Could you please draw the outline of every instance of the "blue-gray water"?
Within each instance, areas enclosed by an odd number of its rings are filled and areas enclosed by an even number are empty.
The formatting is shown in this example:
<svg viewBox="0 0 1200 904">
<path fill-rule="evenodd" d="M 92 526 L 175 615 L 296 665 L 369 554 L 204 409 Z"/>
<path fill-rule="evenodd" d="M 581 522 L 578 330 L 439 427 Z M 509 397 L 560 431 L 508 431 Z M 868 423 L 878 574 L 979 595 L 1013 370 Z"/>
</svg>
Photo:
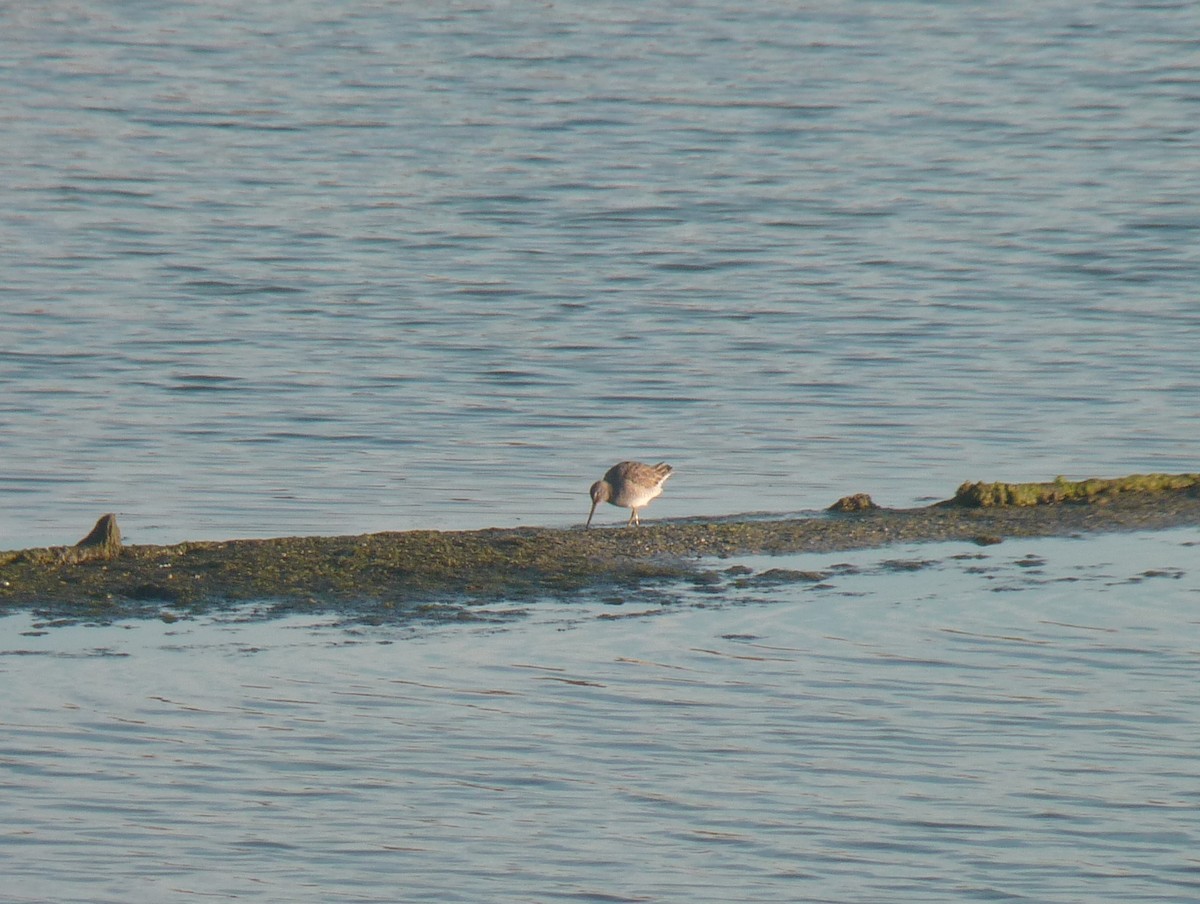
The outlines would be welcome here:
<svg viewBox="0 0 1200 904">
<path fill-rule="evenodd" d="M 1200 370 L 1200 5 L 1181 3 L 331 3 L 77 4 L 0 4 L 0 549 L 74 542 L 102 512 L 116 511 L 129 542 L 583 522 L 588 484 L 617 459 L 669 460 L 678 472 L 645 518 L 814 509 L 856 490 L 895 506 L 949 494 L 960 481 L 1196 470 Z M 402 628 L 253 618 L 254 610 L 186 621 L 48 627 L 33 613 L 0 618 L 0 901 L 110 902 L 217 899 L 290 901 L 1195 901 L 1200 893 L 1197 533 L 1185 532 L 744 561 L 755 573 L 701 591 L 673 588 L 617 608 L 592 599 L 495 605 L 494 623 Z M 772 582 L 775 567 L 828 570 L 823 584 Z"/>
<path fill-rule="evenodd" d="M 250 611 L 187 621 L 42 628 L 25 615 L 0 619 L 0 670 L 5 690 L 0 729 L 0 857 L 6 902 L 149 902 L 211 900 L 427 902 L 964 902 L 1195 902 L 1200 896 L 1200 571 L 1200 528 L 1144 535 L 1011 542 L 985 549 L 957 544 L 746 561 L 757 576 L 733 578 L 719 595 L 681 590 L 672 602 L 614 606 L 579 601 L 492 608 L 497 623 L 411 628 L 339 625 L 331 619 L 256 620 Z M 820 585 L 774 585 L 765 566 L 826 571 Z"/>
<path fill-rule="evenodd" d="M 817 508 L 859 490 L 896 505 L 950 493 L 963 479 L 1030 479 L 1195 468 L 1200 328 L 1200 8 L 1191 3 L 506 4 L 330 3 L 80 4 L 7 4 L 0 12 L 0 500 L 0 548 L 74 542 L 103 511 L 116 511 L 130 541 L 581 522 L 589 483 L 620 458 L 668 459 L 679 473 L 652 512 L 660 516 Z"/>
</svg>

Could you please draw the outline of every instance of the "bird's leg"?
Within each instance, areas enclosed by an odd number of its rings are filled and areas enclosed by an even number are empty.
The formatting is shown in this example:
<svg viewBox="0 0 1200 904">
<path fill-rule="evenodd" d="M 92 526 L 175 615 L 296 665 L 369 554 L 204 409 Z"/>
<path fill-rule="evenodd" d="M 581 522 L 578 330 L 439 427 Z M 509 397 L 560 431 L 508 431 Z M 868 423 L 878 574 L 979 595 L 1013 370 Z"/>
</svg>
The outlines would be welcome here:
<svg viewBox="0 0 1200 904">
<path fill-rule="evenodd" d="M 635 525 L 640 526 L 640 519 L 638 518 L 638 514 L 637 509 L 631 507 L 631 515 L 629 520 L 627 523 L 627 527 L 631 525 Z"/>
</svg>

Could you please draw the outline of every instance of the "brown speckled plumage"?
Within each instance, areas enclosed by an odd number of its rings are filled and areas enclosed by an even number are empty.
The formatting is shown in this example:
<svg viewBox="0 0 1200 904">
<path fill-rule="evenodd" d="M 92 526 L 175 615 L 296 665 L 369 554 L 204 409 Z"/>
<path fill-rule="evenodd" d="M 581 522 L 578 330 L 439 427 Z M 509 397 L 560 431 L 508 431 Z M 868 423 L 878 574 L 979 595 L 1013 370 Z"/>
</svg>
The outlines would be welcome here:
<svg viewBox="0 0 1200 904">
<path fill-rule="evenodd" d="M 662 462 L 652 465 L 634 461 L 623 461 L 610 468 L 601 480 L 592 485 L 589 492 L 592 500 L 592 507 L 585 527 L 589 526 L 597 505 L 602 502 L 632 509 L 628 524 L 641 524 L 637 511 L 662 493 L 664 483 L 673 471 L 671 466 Z"/>
</svg>

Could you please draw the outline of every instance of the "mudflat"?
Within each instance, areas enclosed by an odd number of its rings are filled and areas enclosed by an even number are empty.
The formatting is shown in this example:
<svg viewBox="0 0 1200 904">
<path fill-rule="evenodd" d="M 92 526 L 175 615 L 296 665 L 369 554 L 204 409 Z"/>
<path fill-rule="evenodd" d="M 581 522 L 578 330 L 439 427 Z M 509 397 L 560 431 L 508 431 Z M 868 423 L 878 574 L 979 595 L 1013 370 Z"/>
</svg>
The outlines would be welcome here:
<svg viewBox="0 0 1200 904">
<path fill-rule="evenodd" d="M 434 607 L 448 600 L 528 599 L 608 586 L 629 588 L 664 580 L 703 580 L 705 559 L 747 554 L 833 551 L 884 546 L 892 543 L 958 540 L 986 545 L 1012 538 L 1158 529 L 1200 524 L 1200 475 L 1183 474 L 1024 484 L 964 484 L 952 498 L 924 507 L 901 509 L 879 507 L 862 494 L 845 497 L 825 512 L 802 517 L 760 515 L 648 522 L 639 527 L 598 529 L 505 528 L 452 532 L 418 530 L 349 536 L 191 542 L 168 546 L 122 545 L 114 517 L 106 515 L 78 545 L 0 553 L 0 610 L 32 606 L 63 614 L 120 616 L 159 611 L 164 607 L 210 606 L 262 600 L 286 606 L 368 605 Z"/>
</svg>

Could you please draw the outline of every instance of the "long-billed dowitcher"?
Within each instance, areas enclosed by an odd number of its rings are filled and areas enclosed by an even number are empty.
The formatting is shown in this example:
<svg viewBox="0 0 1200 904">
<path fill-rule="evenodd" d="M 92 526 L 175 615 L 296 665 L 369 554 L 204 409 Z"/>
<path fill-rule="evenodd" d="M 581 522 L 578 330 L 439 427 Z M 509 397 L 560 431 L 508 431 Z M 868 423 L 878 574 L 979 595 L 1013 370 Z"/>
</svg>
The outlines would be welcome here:
<svg viewBox="0 0 1200 904">
<path fill-rule="evenodd" d="M 661 462 L 652 466 L 637 461 L 623 461 L 610 468 L 601 480 L 594 483 L 589 490 L 593 504 L 585 527 L 589 527 L 597 505 L 602 502 L 632 509 L 627 526 L 640 523 L 637 511 L 662 493 L 663 485 L 673 470 L 671 466 Z"/>
</svg>

